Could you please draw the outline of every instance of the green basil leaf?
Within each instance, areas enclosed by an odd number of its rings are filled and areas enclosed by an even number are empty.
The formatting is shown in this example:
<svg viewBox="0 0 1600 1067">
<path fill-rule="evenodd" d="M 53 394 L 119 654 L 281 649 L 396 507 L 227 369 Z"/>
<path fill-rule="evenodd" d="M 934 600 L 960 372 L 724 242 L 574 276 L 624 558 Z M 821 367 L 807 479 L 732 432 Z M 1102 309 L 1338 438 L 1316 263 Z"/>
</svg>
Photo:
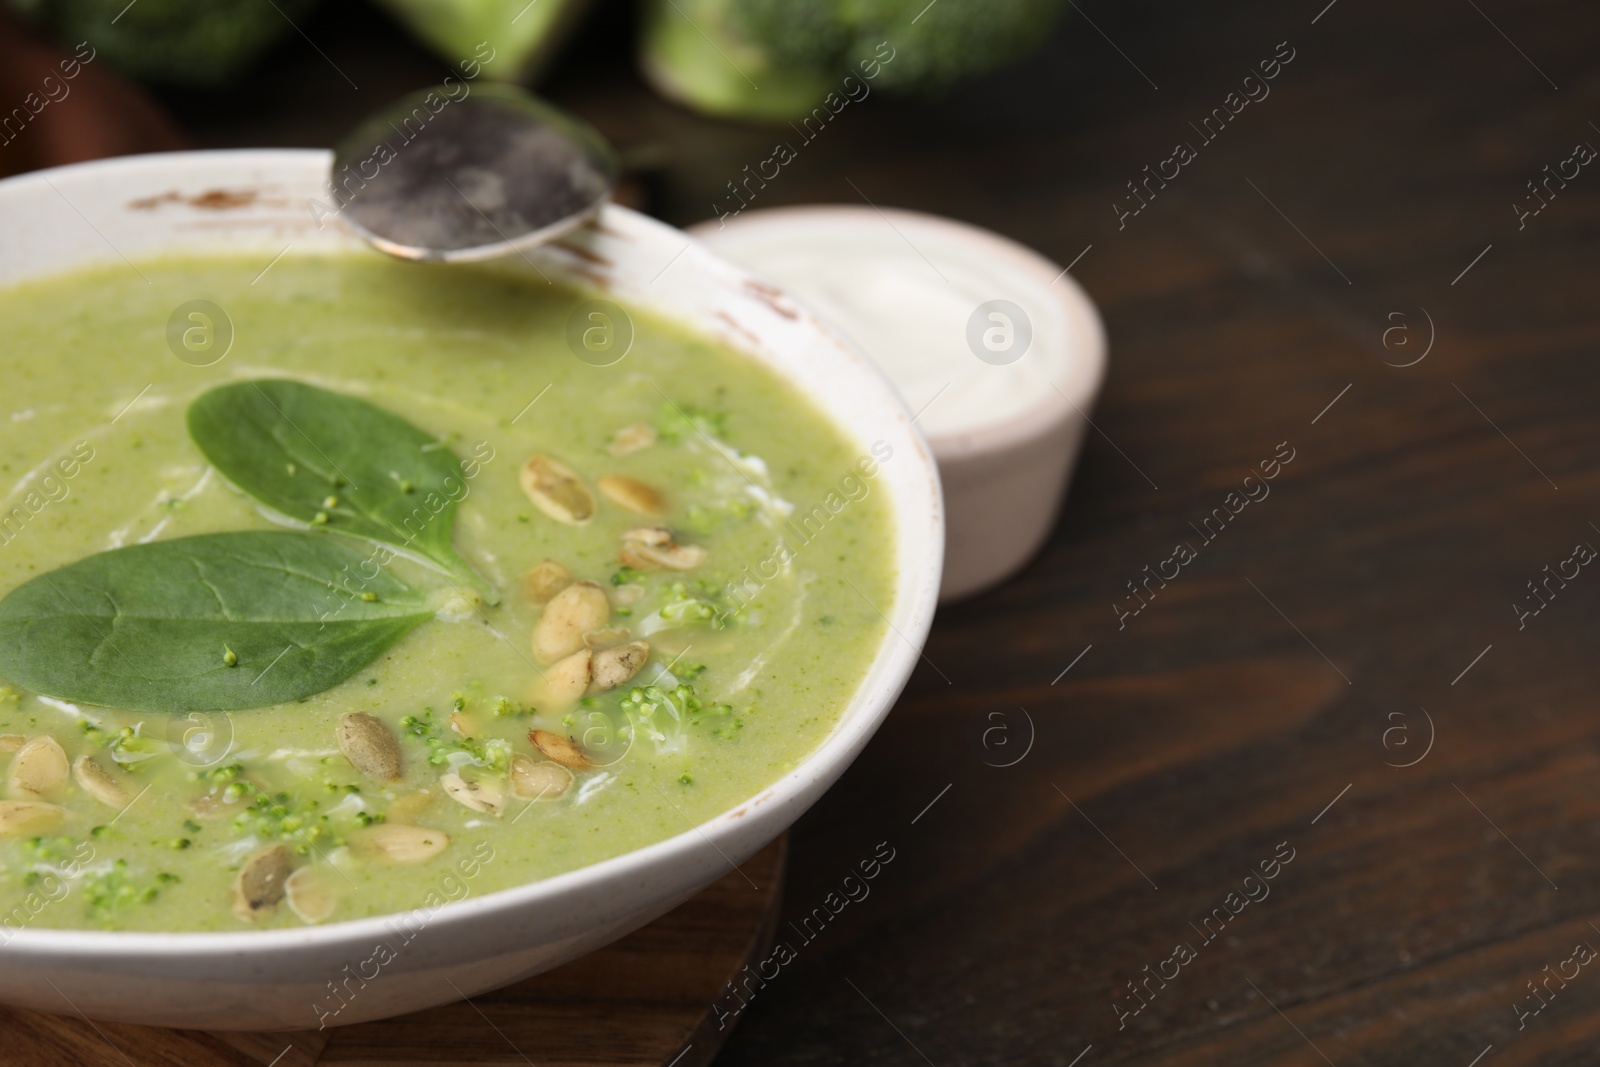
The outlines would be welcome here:
<svg viewBox="0 0 1600 1067">
<path fill-rule="evenodd" d="M 369 664 L 413 628 L 434 616 L 420 592 L 381 569 L 369 580 L 361 568 L 367 557 L 355 545 L 312 533 L 263 531 L 210 534 L 131 546 L 95 555 L 30 580 L 0 600 L 0 675 L 39 694 L 71 701 L 151 712 L 220 711 L 262 707 L 305 698 L 333 687 Z"/>
<path fill-rule="evenodd" d="M 299 521 L 406 550 L 428 560 L 494 599 L 492 588 L 457 555 L 452 539 L 457 507 L 469 488 L 461 463 L 451 449 L 413 424 L 369 402 L 291 380 L 254 380 L 217 387 L 198 398 L 188 410 L 189 433 L 207 459 L 229 481 L 271 509 Z"/>
</svg>

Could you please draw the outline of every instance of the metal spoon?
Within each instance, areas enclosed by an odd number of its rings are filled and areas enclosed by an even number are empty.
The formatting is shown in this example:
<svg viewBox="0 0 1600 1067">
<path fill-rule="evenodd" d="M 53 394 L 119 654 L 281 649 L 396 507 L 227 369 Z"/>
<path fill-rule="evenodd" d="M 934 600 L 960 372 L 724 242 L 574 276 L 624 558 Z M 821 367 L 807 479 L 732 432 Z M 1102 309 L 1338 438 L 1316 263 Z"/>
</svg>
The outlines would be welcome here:
<svg viewBox="0 0 1600 1067">
<path fill-rule="evenodd" d="M 336 146 L 330 179 L 347 223 L 377 248 L 398 257 L 416 260 L 462 261 L 500 257 L 552 240 L 593 218 L 617 181 L 619 166 L 615 150 L 589 125 L 512 86 L 459 84 L 454 93 L 442 87 L 409 95 L 363 121 Z"/>
</svg>

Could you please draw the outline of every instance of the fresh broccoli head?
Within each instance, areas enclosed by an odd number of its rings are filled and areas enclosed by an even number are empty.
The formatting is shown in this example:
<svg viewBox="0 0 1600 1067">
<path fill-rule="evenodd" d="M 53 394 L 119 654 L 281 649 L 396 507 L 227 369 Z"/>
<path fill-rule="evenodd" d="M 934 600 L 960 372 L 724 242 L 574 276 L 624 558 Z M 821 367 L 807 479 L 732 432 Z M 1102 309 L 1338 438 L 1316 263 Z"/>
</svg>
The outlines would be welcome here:
<svg viewBox="0 0 1600 1067">
<path fill-rule="evenodd" d="M 95 56 L 129 77 L 144 81 L 193 86 L 214 86 L 235 78 L 282 37 L 294 33 L 294 25 L 310 10 L 316 0 L 140 0 L 129 5 L 128 0 L 10 0 L 11 6 L 42 31 L 70 46 L 86 41 L 95 51 Z"/>
<path fill-rule="evenodd" d="M 784 119 L 808 112 L 848 74 L 871 78 L 877 88 L 924 93 L 940 90 L 964 78 L 1005 66 L 1043 41 L 1066 6 L 1062 0 L 832 0 L 647 0 L 642 51 L 644 73 L 666 94 L 702 111 L 734 117 Z"/>
<path fill-rule="evenodd" d="M 542 73 L 586 11 L 590 0 L 382 0 L 377 0 L 446 62 L 459 69 L 471 62 L 470 71 L 481 65 L 483 76 L 502 81 L 534 81 Z"/>
<path fill-rule="evenodd" d="M 865 13 L 850 11 L 851 6 L 838 0 L 735 0 L 728 7 L 724 26 L 743 40 L 759 45 L 778 66 L 825 71 L 839 66 L 857 38 L 858 15 Z"/>
</svg>

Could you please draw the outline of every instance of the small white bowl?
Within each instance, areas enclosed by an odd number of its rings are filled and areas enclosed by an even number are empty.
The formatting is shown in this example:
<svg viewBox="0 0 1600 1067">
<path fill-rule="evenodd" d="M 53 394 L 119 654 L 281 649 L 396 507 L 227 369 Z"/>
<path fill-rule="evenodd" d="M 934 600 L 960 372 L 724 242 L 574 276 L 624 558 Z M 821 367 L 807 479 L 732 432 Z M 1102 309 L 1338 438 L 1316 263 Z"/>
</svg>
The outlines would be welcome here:
<svg viewBox="0 0 1600 1067">
<path fill-rule="evenodd" d="M 321 1005 L 336 982 L 354 994 L 330 1026 L 373 1020 L 453 1001 L 547 970 L 630 932 L 683 901 L 778 836 L 838 778 L 882 722 L 915 666 L 935 608 L 942 553 L 943 511 L 933 462 L 908 413 L 881 374 L 815 320 L 680 232 L 621 207 L 607 206 L 598 224 L 528 254 L 550 277 L 602 287 L 625 303 L 649 308 L 723 340 L 773 369 L 828 415 L 863 450 L 880 438 L 895 449 L 876 481 L 892 503 L 898 575 L 888 634 L 835 729 L 801 765 L 729 812 L 653 845 L 548 879 L 443 905 L 409 941 L 396 934 L 398 915 L 293 929 L 224 933 L 151 933 L 8 929 L 0 953 L 0 1004 L 166 1027 L 253 1030 L 318 1028 Z M 84 266 L 177 252 L 258 252 L 263 267 L 290 244 L 297 253 L 366 247 L 334 220 L 317 226 L 307 204 L 331 201 L 323 191 L 330 155 L 319 151 L 270 150 L 135 156 L 30 174 L 0 182 L 0 286 Z M 361 977 L 381 941 L 398 952 L 370 978 Z"/>
<path fill-rule="evenodd" d="M 1087 294 L 1060 266 L 1012 240 L 969 225 L 927 214 L 862 206 L 803 206 L 751 211 L 695 225 L 689 232 L 723 254 L 772 280 L 851 336 L 850 322 L 829 313 L 841 301 L 858 299 L 849 281 L 873 282 L 874 260 L 850 262 L 852 255 L 897 252 L 909 273 L 921 273 L 930 290 L 940 291 L 933 270 L 952 287 L 952 301 L 970 300 L 941 334 L 947 352 L 959 349 L 980 377 L 968 378 L 977 389 L 994 383 L 996 375 L 1014 374 L 1030 396 L 987 420 L 964 416 L 946 430 L 936 425 L 939 412 L 966 400 L 959 386 L 940 396 L 906 396 L 911 406 L 938 405 L 921 423 L 939 466 L 947 508 L 947 540 L 941 600 L 956 600 L 994 586 L 1020 569 L 1043 544 L 1059 512 L 1106 369 L 1106 337 L 1102 321 Z M 1021 308 L 1031 323 L 1032 348 L 1018 358 L 1035 364 L 985 368 L 973 350 L 967 314 L 990 300 L 1006 300 Z M 898 322 L 925 335 L 928 327 L 918 319 L 922 304 L 886 308 L 855 341 L 869 359 L 887 356 L 877 346 L 901 347 L 891 333 Z M 821 256 L 833 257 L 844 280 L 818 276 L 813 269 Z M 890 376 L 918 374 L 900 352 Z M 935 387 L 924 375 L 923 393 Z"/>
</svg>

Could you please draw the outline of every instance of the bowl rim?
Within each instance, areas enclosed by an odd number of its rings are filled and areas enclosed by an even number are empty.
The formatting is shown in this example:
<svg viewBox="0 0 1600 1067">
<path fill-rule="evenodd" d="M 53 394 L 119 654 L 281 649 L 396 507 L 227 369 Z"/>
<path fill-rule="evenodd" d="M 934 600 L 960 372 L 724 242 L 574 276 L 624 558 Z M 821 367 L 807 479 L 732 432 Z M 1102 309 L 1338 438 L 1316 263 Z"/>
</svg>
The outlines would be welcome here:
<svg viewBox="0 0 1600 1067">
<path fill-rule="evenodd" d="M 1068 361 L 1066 379 L 1031 405 L 1003 421 L 952 433 L 927 435 L 937 457 L 947 461 L 1002 453 L 1056 433 L 1062 424 L 1077 416 L 1087 419 L 1102 386 L 1106 371 L 1108 342 L 1104 323 L 1094 302 L 1068 270 L 1031 248 L 1003 235 L 963 221 L 920 211 L 878 205 L 846 204 L 806 204 L 753 209 L 730 218 L 706 220 L 689 227 L 687 232 L 718 250 L 715 234 L 736 230 L 750 231 L 772 227 L 808 229 L 820 223 L 884 220 L 900 232 L 932 234 L 950 242 L 966 244 L 975 254 L 1003 262 L 1019 273 L 1031 276 L 1056 300 L 1066 318 Z"/>
<path fill-rule="evenodd" d="M 910 515 L 898 500 L 891 506 L 896 523 L 915 523 L 928 540 L 927 568 L 915 576 L 897 559 L 897 614 L 902 597 L 907 609 L 902 626 L 890 620 L 878 652 L 832 730 L 812 751 L 776 780 L 709 819 L 650 844 L 549 877 L 444 903 L 429 910 L 428 926 L 441 928 L 536 906 L 540 900 L 565 897 L 621 881 L 648 877 L 649 872 L 708 843 L 719 852 L 758 811 L 796 804 L 817 781 L 842 774 L 886 718 L 919 659 L 936 609 L 944 546 L 944 500 L 931 448 L 886 376 L 832 328 L 795 302 L 800 319 L 846 362 L 880 383 L 890 404 L 885 411 L 910 438 L 931 507 L 925 516 Z M 407 909 L 301 927 L 227 931 L 146 931 L 0 927 L 0 956 L 44 958 L 89 953 L 102 960 L 204 959 L 279 954 L 365 943 L 392 933 L 393 920 L 424 910 L 421 904 Z M 0 217 L 8 194 L 40 186 L 57 189 L 56 183 L 136 171 L 168 173 L 180 181 L 186 166 L 231 163 L 243 174 L 252 165 L 270 172 L 315 163 L 325 172 L 333 153 L 320 149 L 225 149 L 143 154 L 71 164 L 0 179 Z M 771 293 L 769 284 L 680 229 L 608 201 L 592 225 L 601 230 L 666 235 L 687 241 L 682 255 L 698 258 L 703 266 L 756 291 Z M 101 263 L 88 260 L 71 268 L 19 272 L 0 287 L 58 276 Z M 851 434 L 841 420 L 807 393 L 807 397 L 841 433 Z M 782 378 L 788 374 L 750 346 L 743 351 Z M 175 237 L 167 250 L 182 253 L 192 251 Z M 679 323 L 704 334 L 707 329 L 678 317 Z M 737 340 L 721 337 L 730 347 L 739 348 Z"/>
</svg>

